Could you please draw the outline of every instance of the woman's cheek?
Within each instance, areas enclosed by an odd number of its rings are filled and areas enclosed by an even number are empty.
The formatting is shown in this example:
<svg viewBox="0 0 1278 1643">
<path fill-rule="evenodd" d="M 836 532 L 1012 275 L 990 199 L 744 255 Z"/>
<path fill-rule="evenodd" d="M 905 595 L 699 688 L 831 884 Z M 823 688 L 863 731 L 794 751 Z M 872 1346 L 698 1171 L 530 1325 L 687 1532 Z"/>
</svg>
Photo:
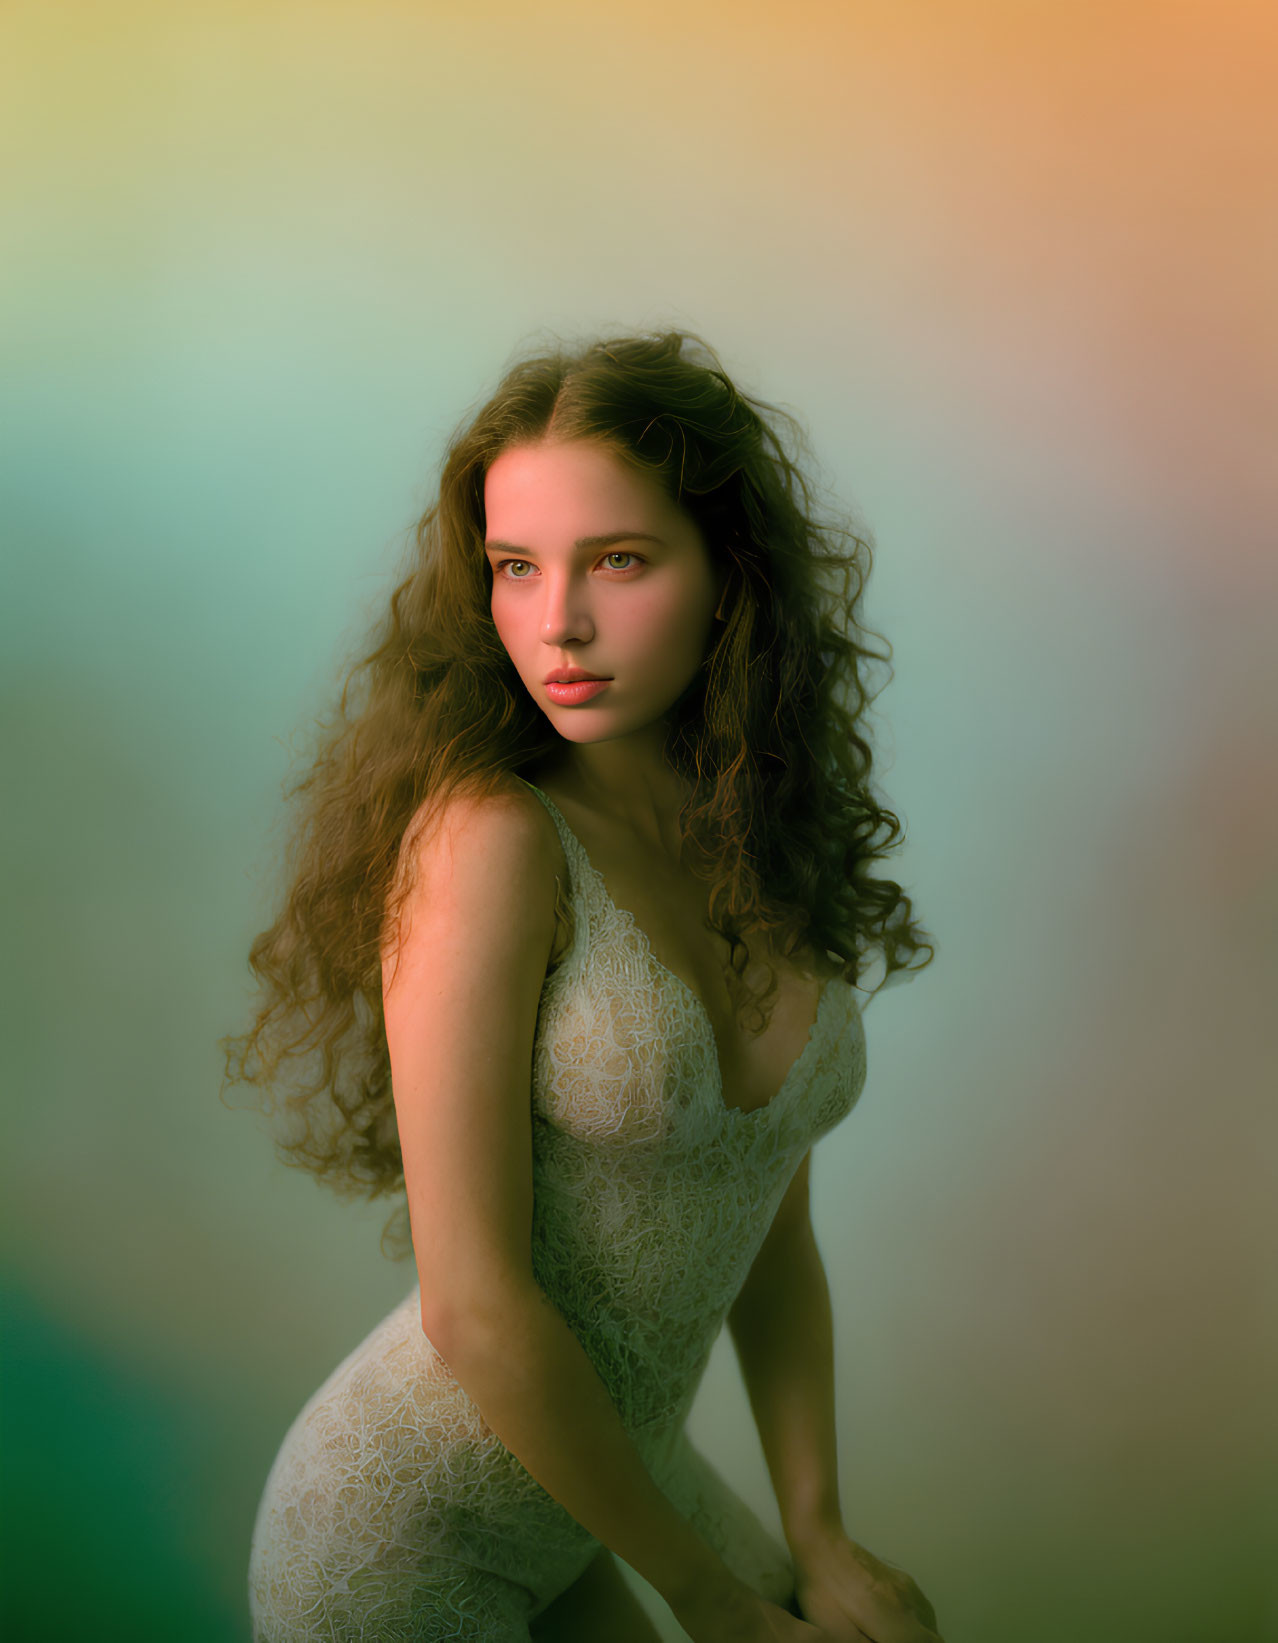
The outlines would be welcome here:
<svg viewBox="0 0 1278 1643">
<path fill-rule="evenodd" d="M 669 589 L 635 589 L 626 604 L 623 634 L 630 650 L 658 652 L 672 660 L 671 651 L 686 642 L 691 643 L 696 623 L 687 596 L 672 597 Z"/>
</svg>

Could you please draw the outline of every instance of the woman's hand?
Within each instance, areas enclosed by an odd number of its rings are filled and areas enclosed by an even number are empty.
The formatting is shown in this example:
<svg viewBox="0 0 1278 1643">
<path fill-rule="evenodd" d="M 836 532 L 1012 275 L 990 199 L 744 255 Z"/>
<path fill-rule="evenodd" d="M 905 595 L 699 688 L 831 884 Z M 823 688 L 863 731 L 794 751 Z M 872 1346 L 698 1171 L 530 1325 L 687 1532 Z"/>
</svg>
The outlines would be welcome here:
<svg viewBox="0 0 1278 1643">
<path fill-rule="evenodd" d="M 879 1559 L 840 1530 L 832 1532 L 814 1548 L 796 1556 L 796 1599 L 803 1616 L 831 1643 L 941 1643 L 933 1608 L 910 1575 Z"/>
</svg>

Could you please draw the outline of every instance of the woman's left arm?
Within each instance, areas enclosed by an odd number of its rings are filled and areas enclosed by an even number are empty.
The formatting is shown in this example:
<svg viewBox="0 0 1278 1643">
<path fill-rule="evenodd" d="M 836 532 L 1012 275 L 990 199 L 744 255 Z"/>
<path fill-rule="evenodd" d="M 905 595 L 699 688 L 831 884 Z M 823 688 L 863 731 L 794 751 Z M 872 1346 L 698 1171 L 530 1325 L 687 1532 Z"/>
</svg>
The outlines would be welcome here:
<svg viewBox="0 0 1278 1643">
<path fill-rule="evenodd" d="M 833 1320 L 827 1278 L 810 1219 L 810 1151 L 800 1163 L 727 1321 L 766 1459 L 795 1570 L 797 1595 L 805 1618 L 829 1630 L 830 1636 L 879 1643 L 937 1643 L 935 1612 L 910 1577 L 853 1542 L 844 1529 L 839 1497 L 835 1403 Z"/>
<path fill-rule="evenodd" d="M 727 1320 L 766 1459 L 788 1544 L 795 1559 L 842 1529 L 837 1467 L 832 1313 L 826 1276 L 811 1224 L 809 1205 L 810 1152 L 802 1160 Z"/>
</svg>

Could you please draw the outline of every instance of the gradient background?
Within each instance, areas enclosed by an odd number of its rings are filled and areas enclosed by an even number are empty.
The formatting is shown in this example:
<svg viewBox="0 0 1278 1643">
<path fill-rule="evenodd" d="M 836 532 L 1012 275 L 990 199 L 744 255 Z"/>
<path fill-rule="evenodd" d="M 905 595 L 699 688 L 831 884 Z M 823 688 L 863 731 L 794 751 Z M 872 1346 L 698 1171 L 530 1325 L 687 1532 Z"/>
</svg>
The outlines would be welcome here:
<svg viewBox="0 0 1278 1643">
<path fill-rule="evenodd" d="M 1274 1218 L 1276 706 L 1275 619 L 1275 11 L 1270 5 L 880 0 L 841 4 L 255 3 L 4 5 L 0 48 L 5 207 L 3 658 L 8 909 L 4 1456 L 6 1637 L 244 1640 L 247 1543 L 264 1474 L 296 1409 L 414 1278 L 377 1251 L 387 1206 L 348 1207 L 276 1162 L 258 1119 L 220 1104 L 217 1037 L 245 1021 L 248 941 L 269 920 L 290 741 L 327 707 L 339 665 L 382 604 L 448 433 L 536 331 L 687 325 L 705 334 L 746 389 L 794 408 L 810 429 L 823 480 L 877 540 L 867 617 L 894 644 L 895 680 L 880 698 L 882 788 L 910 830 L 894 868 L 941 946 L 934 967 L 869 1010 L 870 1078 L 859 1109 L 817 1151 L 813 1210 L 837 1306 L 842 1485 L 851 1533 L 912 1572 L 935 1601 L 948 1643 L 1245 1643 L 1277 1636 Z M 725 1336 L 694 1415 L 693 1437 L 774 1525 L 766 1474 Z"/>
</svg>

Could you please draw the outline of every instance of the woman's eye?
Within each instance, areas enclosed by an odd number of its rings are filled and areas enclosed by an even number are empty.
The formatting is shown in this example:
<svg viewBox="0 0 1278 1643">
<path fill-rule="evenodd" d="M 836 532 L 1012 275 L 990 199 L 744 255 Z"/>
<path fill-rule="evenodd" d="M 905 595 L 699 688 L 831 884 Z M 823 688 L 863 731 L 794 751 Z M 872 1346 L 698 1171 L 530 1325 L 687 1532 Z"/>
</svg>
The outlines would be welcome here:
<svg viewBox="0 0 1278 1643">
<path fill-rule="evenodd" d="M 618 559 L 630 561 L 637 564 L 642 562 L 637 555 L 627 550 L 614 550 L 604 556 L 602 563 Z M 505 559 L 497 562 L 495 569 L 497 574 L 505 574 L 508 567 L 517 566 L 530 567 L 530 562 L 511 559 Z M 512 573 L 506 574 L 506 579 L 513 580 L 529 580 L 529 575 Z M 614 565 L 610 568 L 624 570 L 631 569 L 631 564 L 619 566 Z"/>
</svg>

